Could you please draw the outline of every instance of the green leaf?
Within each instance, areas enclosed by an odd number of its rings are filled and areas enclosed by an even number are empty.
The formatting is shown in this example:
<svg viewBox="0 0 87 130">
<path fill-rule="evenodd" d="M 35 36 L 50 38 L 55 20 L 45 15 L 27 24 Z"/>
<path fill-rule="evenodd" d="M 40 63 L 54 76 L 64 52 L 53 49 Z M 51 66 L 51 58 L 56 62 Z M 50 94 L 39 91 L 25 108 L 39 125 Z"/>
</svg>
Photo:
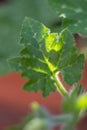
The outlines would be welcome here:
<svg viewBox="0 0 87 130">
<path fill-rule="evenodd" d="M 60 17 L 62 17 L 63 26 L 60 27 L 62 27 L 61 29 L 65 27 L 69 27 L 70 30 L 74 33 L 82 33 L 86 34 L 87 32 L 87 24 L 86 26 L 87 20 L 87 9 L 86 4 L 87 6 L 87 1 L 85 0 L 81 1 L 83 0 L 70 1 L 70 0 L 63 1 L 65 0 L 49 0 L 49 2 L 52 7 L 57 13 Z"/>
<path fill-rule="evenodd" d="M 56 77 L 56 73 L 60 71 L 63 73 L 64 78 L 65 82 L 69 84 L 69 85 L 73 85 L 73 83 L 78 82 L 81 78 L 81 74 L 83 70 L 84 64 L 84 56 L 82 55 L 78 55 L 78 52 L 75 46 L 75 45 L 72 34 L 67 30 L 62 31 L 59 35 L 56 33 L 51 33 L 49 29 L 39 22 L 32 19 L 26 17 L 23 23 L 22 28 L 21 34 L 20 43 L 23 44 L 23 48 L 20 53 L 19 56 L 11 60 L 10 61 L 10 62 L 14 68 L 15 67 L 17 71 L 21 71 L 23 76 L 27 77 L 29 81 L 25 84 L 23 88 L 28 91 L 32 91 L 33 89 L 36 93 L 37 92 L 40 90 L 42 90 L 43 94 L 43 96 L 48 96 L 51 91 L 55 91 L 56 89 L 54 74 Z"/>
<path fill-rule="evenodd" d="M 84 59 L 83 61 L 84 57 L 85 56 L 81 55 L 79 56 L 78 56 L 75 62 L 76 63 L 71 64 L 64 68 L 61 69 L 63 70 L 61 70 L 64 76 L 64 78 L 67 84 L 72 85 L 74 84 L 72 83 L 78 82 L 81 78 L 81 73 L 79 73 L 83 71 L 83 65 Z"/>
<path fill-rule="evenodd" d="M 55 89 L 54 81 L 53 81 L 49 79 L 51 77 L 46 77 L 46 78 L 35 82 L 30 80 L 30 81 L 25 84 L 23 88 L 25 90 L 29 91 L 33 91 L 37 92 L 38 90 L 42 90 L 43 94 L 43 96 L 48 96 L 51 91 L 53 91 L 54 93 Z"/>
<path fill-rule="evenodd" d="M 81 78 L 81 73 L 83 70 L 84 66 L 83 62 L 84 64 L 84 57 L 81 53 L 81 55 L 78 55 L 78 50 L 76 48 L 74 40 L 72 34 L 68 31 L 69 32 L 65 31 L 60 35 L 62 41 L 64 42 L 64 45 L 62 49 L 58 63 L 58 67 L 59 69 L 63 74 L 65 82 L 70 85 L 73 85 L 73 83 L 78 82 Z"/>
</svg>

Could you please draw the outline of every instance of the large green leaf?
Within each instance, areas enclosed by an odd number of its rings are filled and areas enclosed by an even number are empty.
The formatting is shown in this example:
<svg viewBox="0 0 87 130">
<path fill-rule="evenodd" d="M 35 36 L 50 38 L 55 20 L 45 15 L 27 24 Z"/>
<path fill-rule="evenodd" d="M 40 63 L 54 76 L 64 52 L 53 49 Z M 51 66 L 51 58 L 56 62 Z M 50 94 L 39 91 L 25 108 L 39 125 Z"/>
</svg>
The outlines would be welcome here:
<svg viewBox="0 0 87 130">
<path fill-rule="evenodd" d="M 15 70 L 21 71 L 23 76 L 25 76 L 30 80 L 24 85 L 24 89 L 28 91 L 34 90 L 35 91 L 42 90 L 44 96 L 47 96 L 51 91 L 55 91 L 56 87 L 55 88 L 55 83 L 54 74 L 55 76 L 57 72 L 61 71 L 63 74 L 65 82 L 69 84 L 69 85 L 73 85 L 73 83 L 78 82 L 81 78 L 81 74 L 83 69 L 84 63 L 84 56 L 82 55 L 78 55 L 78 52 L 75 46 L 75 45 L 72 34 L 67 30 L 65 30 L 58 35 L 57 33 L 51 33 L 49 29 L 39 22 L 36 21 L 30 18 L 28 18 L 26 17 L 23 23 L 21 35 L 20 42 L 23 46 L 23 48 L 20 53 L 18 57 L 15 58 L 10 61 L 12 65 L 17 69 Z"/>
<path fill-rule="evenodd" d="M 63 28 L 65 27 L 69 27 L 71 31 L 75 33 L 79 32 L 82 33 L 87 34 L 87 0 L 85 0 L 81 1 L 83 0 L 78 0 L 72 1 L 68 0 L 64 1 L 66 0 L 49 0 L 49 2 L 50 4 L 60 17 L 63 17 Z"/>
</svg>

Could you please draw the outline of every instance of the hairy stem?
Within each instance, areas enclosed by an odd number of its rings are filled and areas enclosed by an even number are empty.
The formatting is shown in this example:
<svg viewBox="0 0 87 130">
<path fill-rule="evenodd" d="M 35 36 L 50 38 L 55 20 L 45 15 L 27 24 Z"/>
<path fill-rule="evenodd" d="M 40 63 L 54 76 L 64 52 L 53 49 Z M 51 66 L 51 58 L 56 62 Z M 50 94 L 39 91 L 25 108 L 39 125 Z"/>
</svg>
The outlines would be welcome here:
<svg viewBox="0 0 87 130">
<path fill-rule="evenodd" d="M 53 74 L 53 78 L 55 82 L 57 88 L 61 95 L 66 96 L 67 95 L 67 91 L 64 87 L 60 80 L 56 74 Z"/>
</svg>

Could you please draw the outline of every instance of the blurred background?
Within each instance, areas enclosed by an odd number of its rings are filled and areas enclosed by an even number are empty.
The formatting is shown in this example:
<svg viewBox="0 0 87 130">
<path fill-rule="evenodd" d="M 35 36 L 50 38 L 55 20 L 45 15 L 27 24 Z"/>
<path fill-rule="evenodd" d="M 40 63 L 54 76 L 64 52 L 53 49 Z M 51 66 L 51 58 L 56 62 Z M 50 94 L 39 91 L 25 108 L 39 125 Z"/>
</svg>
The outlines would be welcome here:
<svg viewBox="0 0 87 130">
<path fill-rule="evenodd" d="M 16 73 L 12 70 L 11 69 L 7 61 L 8 58 L 16 56 L 21 48 L 20 44 L 19 43 L 19 39 L 21 27 L 22 22 L 25 16 L 28 16 L 40 21 L 41 22 L 45 24 L 48 27 L 52 28 L 59 27 L 60 23 L 58 16 L 50 8 L 48 4 L 48 0 L 0 0 L 0 130 L 4 130 L 7 126 L 20 122 L 22 118 L 26 115 L 27 115 L 30 110 L 30 103 L 34 101 L 37 101 L 42 105 L 46 106 L 50 112 L 56 114 L 60 112 L 61 112 L 60 107 L 61 102 L 61 98 L 59 94 L 55 93 L 52 93 L 49 97 L 45 98 L 44 99 L 39 91 L 38 95 L 33 92 L 27 93 L 25 92 L 21 89 L 26 80 L 21 78 L 20 73 Z M 83 75 L 82 83 L 86 88 L 87 84 L 87 79 L 86 81 L 87 73 L 87 65 L 85 65 L 85 69 Z M 82 130 L 84 127 L 84 130 L 86 130 L 87 125 L 85 124 L 86 120 L 85 118 L 81 124 L 80 122 L 80 125 L 79 130 Z M 58 99 L 60 100 L 55 100 Z"/>
</svg>

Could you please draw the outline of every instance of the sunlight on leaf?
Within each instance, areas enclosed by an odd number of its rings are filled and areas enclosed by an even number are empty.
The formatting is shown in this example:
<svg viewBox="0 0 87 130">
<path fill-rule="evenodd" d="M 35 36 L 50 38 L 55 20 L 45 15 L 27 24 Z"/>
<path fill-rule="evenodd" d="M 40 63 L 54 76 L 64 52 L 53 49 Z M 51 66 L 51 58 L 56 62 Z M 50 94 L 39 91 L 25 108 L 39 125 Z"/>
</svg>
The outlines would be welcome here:
<svg viewBox="0 0 87 130">
<path fill-rule="evenodd" d="M 57 33 L 51 33 L 53 34 L 49 34 L 46 39 L 46 46 L 47 52 L 50 52 L 52 50 L 56 51 L 60 51 L 62 47 L 60 43 L 59 45 L 59 41 Z"/>
</svg>

